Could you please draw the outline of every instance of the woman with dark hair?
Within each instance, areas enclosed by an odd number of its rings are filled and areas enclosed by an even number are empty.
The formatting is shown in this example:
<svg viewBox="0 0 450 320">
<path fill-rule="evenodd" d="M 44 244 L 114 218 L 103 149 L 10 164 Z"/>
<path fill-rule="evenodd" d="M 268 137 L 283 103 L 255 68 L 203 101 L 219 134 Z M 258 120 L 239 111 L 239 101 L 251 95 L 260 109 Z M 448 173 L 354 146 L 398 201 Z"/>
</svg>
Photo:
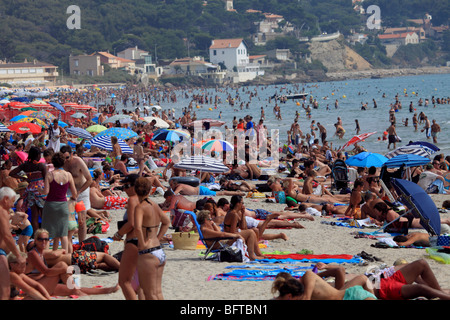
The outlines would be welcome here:
<svg viewBox="0 0 450 320">
<path fill-rule="evenodd" d="M 71 199 L 76 201 L 78 193 L 71 173 L 64 170 L 63 166 L 65 162 L 65 158 L 61 152 L 58 152 L 53 155 L 52 160 L 55 170 L 47 174 L 45 180 L 44 188 L 39 190 L 43 193 L 42 194 L 47 195 L 43 209 L 42 218 L 42 227 L 48 231 L 50 236 L 53 240 L 53 250 L 57 250 L 61 240 L 61 247 L 68 252 L 69 208 L 67 198 L 67 192 L 70 187 Z"/>
<path fill-rule="evenodd" d="M 162 287 L 162 277 L 166 260 L 166 256 L 164 251 L 161 246 L 160 241 L 164 236 L 170 225 L 170 220 L 166 214 L 161 209 L 158 204 L 154 203 L 148 199 L 152 184 L 147 178 L 141 177 L 135 181 L 135 190 L 140 202 L 135 209 L 135 223 L 134 227 L 138 241 L 139 256 L 137 263 L 139 282 L 146 300 L 163 300 Z"/>
<path fill-rule="evenodd" d="M 243 202 L 243 197 L 238 195 L 231 196 L 230 205 L 230 209 L 227 213 L 223 221 L 224 230 L 225 232 L 234 233 L 241 235 L 244 239 L 246 244 L 250 260 L 254 260 L 260 258 L 262 259 L 263 257 L 258 244 L 258 240 L 259 236 L 252 230 L 248 230 L 247 223 L 245 217 L 245 206 Z"/>
<path fill-rule="evenodd" d="M 17 167 L 9 173 L 9 176 L 20 180 L 24 177 L 18 174 L 23 171 L 26 175 L 26 178 L 28 185 L 21 197 L 23 201 L 22 205 L 19 211 L 27 212 L 29 207 L 31 210 L 31 223 L 34 231 L 39 229 L 39 218 L 42 214 L 42 210 L 44 206 L 44 201 L 45 195 L 40 194 L 39 189 L 44 188 L 44 180 L 47 174 L 47 169 L 45 163 L 40 162 L 41 156 L 41 152 L 39 148 L 32 146 L 29 151 L 27 161 Z"/>
</svg>

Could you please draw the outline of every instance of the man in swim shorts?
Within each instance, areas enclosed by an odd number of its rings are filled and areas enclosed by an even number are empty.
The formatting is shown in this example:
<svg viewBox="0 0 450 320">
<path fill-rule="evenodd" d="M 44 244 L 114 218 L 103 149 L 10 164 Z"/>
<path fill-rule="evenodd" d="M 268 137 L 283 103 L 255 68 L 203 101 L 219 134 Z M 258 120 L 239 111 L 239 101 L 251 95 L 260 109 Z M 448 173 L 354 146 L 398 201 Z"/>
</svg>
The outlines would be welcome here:
<svg viewBox="0 0 450 320">
<path fill-rule="evenodd" d="M 175 195 L 181 194 L 182 195 L 204 195 L 208 196 L 225 195 L 245 195 L 245 193 L 240 191 L 213 191 L 203 186 L 199 186 L 195 187 L 187 184 L 180 183 L 175 180 L 170 180 L 169 183 L 172 190 Z"/>
<path fill-rule="evenodd" d="M 345 290 L 345 294 L 344 295 L 343 300 L 377 300 L 377 297 L 373 294 L 364 289 L 362 286 L 358 285 L 349 288 Z"/>
</svg>

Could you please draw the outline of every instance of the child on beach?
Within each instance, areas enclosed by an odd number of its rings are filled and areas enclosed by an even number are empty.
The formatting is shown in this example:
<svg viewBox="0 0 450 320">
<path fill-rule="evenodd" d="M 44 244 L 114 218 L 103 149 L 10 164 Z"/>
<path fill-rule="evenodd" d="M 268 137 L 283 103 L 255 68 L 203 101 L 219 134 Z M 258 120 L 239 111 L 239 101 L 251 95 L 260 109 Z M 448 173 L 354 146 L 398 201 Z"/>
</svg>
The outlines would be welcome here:
<svg viewBox="0 0 450 320">
<path fill-rule="evenodd" d="M 30 238 L 33 234 L 33 227 L 28 219 L 28 215 L 24 212 L 18 211 L 15 212 L 11 210 L 10 215 L 11 226 L 13 230 L 20 230 L 18 241 L 18 245 L 21 252 L 26 252 L 26 246 Z"/>
</svg>

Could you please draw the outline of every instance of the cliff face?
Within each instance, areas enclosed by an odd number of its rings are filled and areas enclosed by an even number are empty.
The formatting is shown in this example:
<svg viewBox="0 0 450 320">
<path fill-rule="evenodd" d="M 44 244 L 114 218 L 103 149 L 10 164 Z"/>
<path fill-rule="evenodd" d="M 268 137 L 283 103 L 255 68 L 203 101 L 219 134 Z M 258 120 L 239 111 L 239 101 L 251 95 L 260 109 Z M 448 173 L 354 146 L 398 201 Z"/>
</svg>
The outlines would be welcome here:
<svg viewBox="0 0 450 320">
<path fill-rule="evenodd" d="M 347 71 L 359 71 L 372 69 L 372 66 L 363 58 L 352 49 L 342 44 L 336 40 L 324 42 L 312 42 L 309 47 L 312 59 L 321 61 L 324 66 L 328 69 L 328 72 Z"/>
</svg>

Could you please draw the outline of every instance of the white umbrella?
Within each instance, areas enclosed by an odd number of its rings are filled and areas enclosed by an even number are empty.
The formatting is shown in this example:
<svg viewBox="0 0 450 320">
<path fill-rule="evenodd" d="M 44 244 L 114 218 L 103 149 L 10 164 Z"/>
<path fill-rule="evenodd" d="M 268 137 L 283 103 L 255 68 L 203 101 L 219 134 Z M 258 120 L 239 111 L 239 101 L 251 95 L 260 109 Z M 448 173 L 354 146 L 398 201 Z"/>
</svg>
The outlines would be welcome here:
<svg viewBox="0 0 450 320">
<path fill-rule="evenodd" d="M 89 140 L 93 138 L 91 134 L 89 132 L 82 128 L 76 127 L 69 127 L 71 128 L 67 128 L 64 130 L 68 133 L 83 139 Z"/>
<path fill-rule="evenodd" d="M 416 155 L 424 157 L 430 157 L 432 152 L 430 149 L 417 145 L 405 145 L 407 146 L 402 146 L 390 152 L 385 155 L 388 159 L 401 155 L 410 154 Z"/>
<path fill-rule="evenodd" d="M 150 117 L 144 117 L 143 119 L 144 121 L 149 123 L 153 121 L 151 120 L 155 120 L 156 122 L 155 127 L 159 128 L 163 128 L 166 129 L 170 127 L 170 125 L 166 122 L 160 118 L 156 117 L 148 116 Z"/>
<path fill-rule="evenodd" d="M 78 118 L 76 119 L 85 118 L 87 117 L 85 114 L 81 113 L 77 112 L 79 113 L 74 113 L 74 114 L 70 116 L 73 118 Z"/>
<path fill-rule="evenodd" d="M 131 119 L 131 117 L 127 115 L 115 115 L 111 117 L 110 117 L 103 122 L 102 124 L 109 123 L 115 123 L 117 121 L 122 121 L 127 119 Z"/>
</svg>

